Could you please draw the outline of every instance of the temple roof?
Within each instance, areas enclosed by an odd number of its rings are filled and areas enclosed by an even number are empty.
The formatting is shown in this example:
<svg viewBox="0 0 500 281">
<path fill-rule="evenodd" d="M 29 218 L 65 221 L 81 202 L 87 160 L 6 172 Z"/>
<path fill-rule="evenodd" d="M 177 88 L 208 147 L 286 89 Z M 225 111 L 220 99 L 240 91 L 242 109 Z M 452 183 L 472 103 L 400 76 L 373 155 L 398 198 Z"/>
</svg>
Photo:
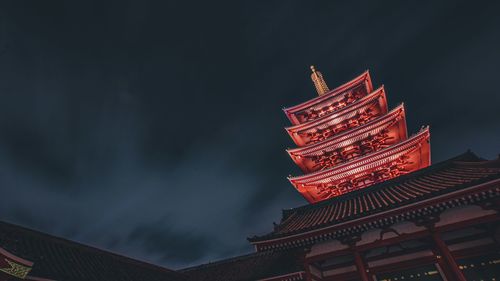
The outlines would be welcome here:
<svg viewBox="0 0 500 281">
<path fill-rule="evenodd" d="M 500 159 L 488 161 L 480 158 L 469 151 L 459 156 L 403 176 L 398 177 L 369 187 L 316 203 L 284 211 L 281 223 L 270 233 L 262 236 L 254 236 L 248 240 L 257 245 L 264 242 L 303 234 L 326 228 L 334 228 L 338 225 L 408 205 L 465 188 L 500 179 Z"/>
<path fill-rule="evenodd" d="M 339 110 L 326 115 L 318 119 L 313 120 L 305 123 L 286 127 L 286 131 L 301 131 L 316 127 L 317 126 L 333 119 L 336 119 L 352 111 L 357 110 L 366 105 L 371 103 L 381 97 L 385 100 L 385 91 L 383 85 L 368 95 L 345 107 Z M 340 122 L 339 120 L 334 123 Z"/>
<path fill-rule="evenodd" d="M 342 94 L 349 90 L 365 83 L 368 93 L 372 91 L 373 88 L 370 76 L 369 71 L 367 70 L 357 77 L 350 81 L 322 95 L 297 105 L 293 106 L 283 109 L 285 113 L 290 120 L 294 124 L 298 124 L 298 122 L 295 118 L 291 117 L 296 113 L 307 108 L 318 104 L 326 101 L 334 97 Z"/>
<path fill-rule="evenodd" d="M 344 131 L 335 136 L 313 144 L 286 150 L 292 156 L 318 155 L 323 151 L 329 151 L 337 149 L 337 148 L 349 145 L 361 139 L 365 138 L 369 135 L 374 135 L 388 126 L 396 119 L 400 116 L 404 120 L 404 107 L 402 103 L 388 113 L 373 120 L 353 130 Z"/>
<path fill-rule="evenodd" d="M 181 274 L 165 268 L 129 258 L 88 246 L 4 222 L 0 222 L 0 247 L 20 258 L 28 260 L 34 263 L 30 275 L 40 278 L 69 281 L 111 281 L 115 280 L 126 281 L 171 281 L 186 280 Z"/>
<path fill-rule="evenodd" d="M 289 178 L 290 182 L 295 185 L 300 184 L 316 184 L 329 182 L 336 179 L 359 173 L 365 170 L 369 170 L 376 166 L 392 161 L 404 155 L 418 147 L 423 141 L 428 140 L 430 136 L 428 127 L 426 127 L 417 134 L 411 137 L 406 140 L 376 152 L 371 153 L 346 163 L 324 170 L 322 170 L 299 176 Z"/>
<path fill-rule="evenodd" d="M 314 133 L 318 130 L 327 129 L 344 121 L 354 117 L 360 113 L 365 111 L 369 108 L 373 108 L 374 105 L 378 105 L 380 114 L 386 114 L 388 111 L 384 88 L 382 86 L 368 95 L 345 107 L 328 115 L 323 116 L 320 118 L 302 124 L 286 127 L 285 129 L 293 140 L 298 146 L 302 146 L 306 145 L 306 141 L 300 137 L 301 134 Z"/>
<path fill-rule="evenodd" d="M 300 275 L 304 270 L 302 263 L 303 252 L 299 249 L 294 251 L 272 252 L 259 252 L 219 261 L 188 268 L 181 270 L 190 280 L 197 281 L 244 281 L 257 280 L 297 273 Z"/>
</svg>

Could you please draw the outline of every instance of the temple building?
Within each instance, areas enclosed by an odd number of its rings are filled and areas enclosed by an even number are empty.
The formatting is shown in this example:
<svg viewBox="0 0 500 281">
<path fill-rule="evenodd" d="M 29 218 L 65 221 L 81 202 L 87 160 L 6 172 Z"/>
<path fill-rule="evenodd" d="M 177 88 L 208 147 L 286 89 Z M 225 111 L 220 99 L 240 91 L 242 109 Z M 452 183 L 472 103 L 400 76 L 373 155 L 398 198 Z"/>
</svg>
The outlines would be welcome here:
<svg viewBox="0 0 500 281">
<path fill-rule="evenodd" d="M 217 280 L 316 281 L 347 281 L 446 280 L 450 281 L 461 280 L 499 280 L 500 274 L 500 159 L 485 161 L 469 152 L 423 169 L 319 202 L 283 211 L 281 222 L 268 234 L 250 237 L 249 241 L 255 246 L 256 253 L 186 269 L 182 271 L 192 280 L 213 281 Z"/>
<path fill-rule="evenodd" d="M 389 111 L 384 87 L 373 89 L 369 71 L 330 91 L 321 73 L 311 66 L 311 77 L 319 96 L 295 106 L 283 110 L 292 124 L 286 130 L 297 147 L 286 151 L 305 175 L 288 178 L 293 186 L 311 204 L 284 211 L 281 220 L 270 233 L 249 238 L 257 251 L 253 254 L 183 270 L 193 280 L 280 280 L 334 281 L 453 280 L 500 280 L 500 226 L 499 222 L 500 194 L 500 159 L 489 161 L 478 157 L 470 151 L 430 167 L 429 127 L 425 127 L 408 138 L 404 104 L 399 105 Z"/>
<path fill-rule="evenodd" d="M 0 281 L 17 281 L 22 280 L 45 281 L 112 281 L 116 280 L 125 281 L 182 281 L 187 280 L 182 274 L 168 269 L 91 247 L 8 223 L 0 222 Z"/>
<path fill-rule="evenodd" d="M 469 151 L 437 164 L 430 164 L 430 134 L 427 126 L 411 136 L 407 133 L 405 109 L 403 103 L 389 110 L 384 87 L 373 88 L 369 71 L 330 91 L 321 73 L 311 66 L 313 83 L 319 96 L 284 110 L 292 125 L 285 129 L 297 147 L 286 150 L 292 160 L 302 170 L 303 175 L 289 177 L 291 184 L 310 203 L 291 209 L 283 210 L 281 220 L 268 233 L 247 238 L 256 251 L 245 255 L 175 271 L 156 266 L 6 223 L 0 223 L 0 281 L 23 280 L 136 280 L 251 281 L 399 281 L 403 280 L 488 281 L 500 280 L 500 159 L 486 160 Z"/>
<path fill-rule="evenodd" d="M 311 77 L 319 95 L 315 98 L 284 110 L 293 126 L 285 128 L 298 148 L 287 150 L 291 158 L 303 171 L 305 175 L 288 178 L 294 187 L 311 203 L 334 197 L 427 167 L 430 163 L 429 128 L 425 127 L 417 134 L 409 138 L 407 132 L 404 105 L 402 104 L 389 112 L 384 87 L 373 90 L 371 79 L 368 71 L 354 79 L 332 90 L 329 89 L 321 73 L 311 66 Z"/>
</svg>

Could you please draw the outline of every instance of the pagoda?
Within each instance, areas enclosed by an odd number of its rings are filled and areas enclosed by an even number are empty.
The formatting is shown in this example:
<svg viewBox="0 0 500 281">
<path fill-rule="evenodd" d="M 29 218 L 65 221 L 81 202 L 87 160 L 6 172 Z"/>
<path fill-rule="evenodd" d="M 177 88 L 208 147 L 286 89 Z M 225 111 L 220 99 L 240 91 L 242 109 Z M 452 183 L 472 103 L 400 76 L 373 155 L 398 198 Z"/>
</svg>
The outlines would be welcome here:
<svg viewBox="0 0 500 281">
<path fill-rule="evenodd" d="M 400 176 L 430 166 L 430 135 L 428 127 L 424 127 L 415 135 L 408 138 L 404 105 L 402 104 L 389 111 L 384 86 L 373 89 L 370 73 L 366 71 L 352 80 L 332 90 L 329 89 L 321 73 L 311 66 L 311 78 L 319 96 L 298 105 L 283 109 L 292 125 L 285 128 L 297 147 L 287 151 L 291 158 L 305 174 L 288 178 L 292 184 L 309 202 L 313 203 L 334 197 Z"/>
<path fill-rule="evenodd" d="M 392 281 L 399 280 L 444 281 L 500 280 L 500 159 L 486 160 L 469 151 L 429 167 L 429 132 L 427 127 L 411 137 L 407 136 L 404 105 L 399 105 L 388 111 L 384 87 L 374 90 L 368 72 L 333 90 L 329 90 L 320 73 L 313 69 L 313 80 L 320 96 L 285 111 L 293 125 L 287 129 L 298 147 L 287 151 L 305 175 L 289 179 L 310 202 L 318 202 L 283 210 L 280 219 L 269 232 L 247 238 L 256 250 L 243 255 L 186 268 L 176 271 L 130 258 L 5 222 L 0 221 L 0 281 L 30 280 L 35 281 L 71 280 L 76 281 L 324 281 Z M 256 221 L 252 220 L 243 222 L 249 225 Z M 156 245 L 160 251 L 164 245 Z"/>
</svg>

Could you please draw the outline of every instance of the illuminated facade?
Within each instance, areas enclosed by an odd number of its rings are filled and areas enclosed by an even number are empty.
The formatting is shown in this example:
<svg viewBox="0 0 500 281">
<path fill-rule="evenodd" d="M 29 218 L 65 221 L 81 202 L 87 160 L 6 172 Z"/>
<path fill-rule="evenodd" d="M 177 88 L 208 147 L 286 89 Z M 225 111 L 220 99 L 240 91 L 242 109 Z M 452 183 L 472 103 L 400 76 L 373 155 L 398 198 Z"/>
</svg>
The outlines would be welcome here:
<svg viewBox="0 0 500 281">
<path fill-rule="evenodd" d="M 268 234 L 247 238 L 255 248 L 255 252 L 245 255 L 175 271 L 146 263 L 10 224 L 0 222 L 0 281 L 26 280 L 45 281 L 59 280 L 76 281 L 137 281 L 256 281 L 401 281 L 405 280 L 446 281 L 500 280 L 500 159 L 485 160 L 470 152 L 430 166 L 429 132 L 427 127 L 411 137 L 407 136 L 404 105 L 400 105 L 388 111 L 384 88 L 373 90 L 368 72 L 333 90 L 329 89 L 321 74 L 313 68 L 312 78 L 320 97 L 284 110 L 293 125 L 286 129 L 298 147 L 286 151 L 306 175 L 289 179 L 311 204 L 283 211 L 281 219 Z"/>
<path fill-rule="evenodd" d="M 258 252 L 271 253 L 292 251 L 303 248 L 302 269 L 294 272 L 296 280 L 321 281 L 350 281 L 354 280 L 371 281 L 418 280 L 499 280 L 500 272 L 500 159 L 488 161 L 467 152 L 459 156 L 412 173 L 313 204 L 283 211 L 281 222 L 269 234 L 248 238 Z M 270 280 L 292 280 L 275 278 Z"/>
<path fill-rule="evenodd" d="M 430 165 L 429 127 L 424 128 L 417 134 L 408 138 L 406 126 L 405 111 L 403 104 L 388 112 L 387 100 L 384 87 L 373 90 L 371 79 L 368 71 L 341 86 L 330 91 L 321 73 L 312 66 L 311 77 L 319 96 L 315 98 L 284 110 L 293 126 L 285 128 L 298 148 L 287 150 L 291 158 L 306 175 L 288 178 L 294 187 L 311 203 L 334 197 L 421 169 Z"/>
<path fill-rule="evenodd" d="M 274 281 L 392 281 L 399 280 L 445 281 L 500 280 L 500 159 L 488 161 L 468 152 L 440 163 L 430 166 L 429 128 L 425 127 L 409 138 L 407 134 L 404 104 L 399 105 L 389 111 L 384 88 L 373 89 L 370 74 L 366 72 L 349 82 L 333 90 L 329 89 L 321 74 L 312 67 L 312 79 L 319 96 L 296 106 L 283 109 L 293 126 L 285 128 L 297 147 L 286 151 L 305 175 L 288 179 L 311 204 L 283 211 L 281 220 L 270 233 L 247 239 L 255 246 L 256 253 L 185 269 L 183 273 L 193 281 L 242 281 L 251 280 Z"/>
</svg>

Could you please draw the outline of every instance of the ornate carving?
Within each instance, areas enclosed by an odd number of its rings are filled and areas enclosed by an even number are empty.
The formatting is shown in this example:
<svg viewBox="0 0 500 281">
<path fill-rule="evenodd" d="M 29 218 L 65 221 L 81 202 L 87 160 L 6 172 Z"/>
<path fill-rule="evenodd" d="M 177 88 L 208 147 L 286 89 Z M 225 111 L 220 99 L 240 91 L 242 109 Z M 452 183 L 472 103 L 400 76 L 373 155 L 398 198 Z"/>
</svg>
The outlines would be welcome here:
<svg viewBox="0 0 500 281">
<path fill-rule="evenodd" d="M 345 120 L 333 126 L 328 127 L 324 129 L 317 129 L 311 132 L 297 133 L 301 136 L 307 138 L 306 144 L 310 144 L 322 141 L 340 133 L 353 128 L 358 127 L 365 124 L 380 115 L 375 113 L 371 108 L 367 108 L 367 109 L 357 114 L 351 118 Z"/>
<path fill-rule="evenodd" d="M 4 262 L 5 262 L 7 267 L 1 267 L 0 270 L 1 271 L 7 274 L 17 277 L 21 279 L 25 279 L 28 274 L 31 270 L 32 268 L 15 262 L 6 258 L 4 258 Z"/>
<path fill-rule="evenodd" d="M 358 87 L 347 92 L 339 99 L 332 100 L 319 106 L 309 108 L 300 112 L 296 114 L 297 118 L 301 121 L 301 123 L 316 119 L 323 116 L 327 115 L 344 107 L 352 103 L 365 96 L 364 85 L 357 86 Z"/>
<path fill-rule="evenodd" d="M 430 140 L 428 128 L 423 129 L 417 136 L 407 138 L 404 110 L 402 107 L 396 122 L 384 127 L 394 119 L 394 112 L 388 113 L 384 87 L 373 90 L 367 74 L 368 84 L 345 84 L 323 97 L 314 99 L 295 107 L 285 110 L 294 125 L 285 129 L 300 148 L 286 151 L 307 175 L 288 178 L 301 194 L 310 202 L 320 201 L 391 179 L 418 169 L 426 167 L 430 164 L 430 147 L 423 142 Z M 311 67 L 312 73 L 311 77 L 320 96 L 329 91 L 321 73 Z M 384 195 L 381 200 L 383 205 L 388 206 L 393 200 L 388 196 Z M 381 116 L 379 121 L 372 121 Z"/>
<path fill-rule="evenodd" d="M 353 160 L 369 153 L 378 151 L 389 146 L 388 142 L 395 137 L 389 137 L 389 131 L 385 129 L 375 135 L 371 135 L 364 139 L 353 143 L 346 147 L 339 148 L 332 151 L 325 151 L 320 155 L 311 156 L 310 158 L 315 164 L 313 167 L 314 170 L 322 170 Z"/>
<path fill-rule="evenodd" d="M 355 246 L 355 244 L 361 240 L 361 233 L 353 233 L 352 235 L 340 237 L 339 240 L 343 245 L 347 245 L 351 247 L 354 246 Z"/>
<path fill-rule="evenodd" d="M 416 225 L 425 227 L 429 229 L 433 229 L 435 224 L 440 221 L 440 213 L 438 212 L 436 212 L 430 215 L 422 216 L 421 216 L 411 220 Z"/>
<path fill-rule="evenodd" d="M 318 196 L 324 199 L 333 197 L 359 189 L 363 188 L 367 186 L 387 180 L 407 173 L 410 171 L 405 167 L 413 163 L 409 161 L 410 156 L 403 155 L 396 160 L 374 170 L 370 172 L 356 177 L 346 178 L 341 181 L 333 182 L 320 185 L 316 187 Z"/>
<path fill-rule="evenodd" d="M 384 227 L 379 234 L 379 239 L 377 240 L 383 240 L 384 235 L 388 233 L 393 233 L 397 236 L 400 236 L 400 233 L 394 229 L 390 227 Z"/>
<path fill-rule="evenodd" d="M 54 281 L 50 279 L 42 278 L 36 276 L 31 276 L 29 275 L 33 267 L 33 262 L 22 258 L 15 255 L 0 247 L 0 280 L 4 280 L 5 277 L 5 274 L 15 277 L 14 280 L 22 279 L 39 280 Z M 7 278 L 6 280 L 13 280 L 12 278 Z"/>
</svg>

